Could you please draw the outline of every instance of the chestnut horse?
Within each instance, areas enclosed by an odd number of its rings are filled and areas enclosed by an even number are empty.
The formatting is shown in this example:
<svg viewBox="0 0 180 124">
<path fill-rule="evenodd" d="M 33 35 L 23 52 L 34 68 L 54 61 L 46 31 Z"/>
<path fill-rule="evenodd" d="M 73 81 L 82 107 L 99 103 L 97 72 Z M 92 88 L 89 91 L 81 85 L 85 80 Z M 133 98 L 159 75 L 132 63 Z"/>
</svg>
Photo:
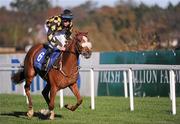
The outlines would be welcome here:
<svg viewBox="0 0 180 124">
<path fill-rule="evenodd" d="M 38 44 L 32 47 L 29 51 L 25 57 L 24 63 L 24 67 L 23 69 L 12 76 L 12 81 L 16 84 L 22 83 L 25 79 L 26 83 L 24 87 L 29 102 L 27 115 L 31 118 L 34 114 L 32 100 L 30 93 L 30 85 L 34 77 L 38 74 L 45 80 L 48 82 L 42 92 L 42 94 L 49 108 L 46 110 L 41 110 L 41 113 L 48 116 L 49 119 L 54 119 L 54 106 L 55 98 L 57 91 L 64 88 L 69 87 L 77 99 L 77 103 L 75 105 L 71 105 L 69 104 L 65 105 L 66 108 L 72 111 L 76 110 L 81 103 L 82 103 L 82 99 L 78 90 L 77 81 L 79 71 L 78 68 L 78 59 L 80 54 L 86 58 L 90 58 L 91 54 L 91 46 L 92 48 L 91 42 L 89 42 L 87 37 L 87 33 L 83 32 L 77 32 L 73 39 L 68 41 L 66 45 L 66 51 L 65 51 L 61 53 L 62 55 L 58 57 L 57 61 L 55 62 L 56 64 L 50 69 L 48 73 L 40 70 L 37 70 L 34 66 L 34 62 L 35 58 L 40 50 L 43 48 L 43 44 Z M 50 92 L 50 96 L 49 98 L 49 94 Z"/>
</svg>

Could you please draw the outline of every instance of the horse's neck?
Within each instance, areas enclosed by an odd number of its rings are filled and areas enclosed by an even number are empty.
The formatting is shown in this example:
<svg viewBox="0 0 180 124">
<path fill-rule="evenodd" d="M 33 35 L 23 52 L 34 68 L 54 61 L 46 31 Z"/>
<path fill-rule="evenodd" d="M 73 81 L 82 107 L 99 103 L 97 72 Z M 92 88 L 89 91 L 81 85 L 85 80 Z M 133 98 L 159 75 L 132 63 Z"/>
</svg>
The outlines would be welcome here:
<svg viewBox="0 0 180 124">
<path fill-rule="evenodd" d="M 74 53 L 69 52 L 65 52 L 64 54 L 63 52 L 63 56 L 62 60 L 64 67 L 65 65 L 70 66 L 77 65 L 77 63 L 79 56 Z M 72 63 L 71 64 L 71 65 L 68 64 Z"/>
<path fill-rule="evenodd" d="M 76 53 L 75 46 L 73 43 L 69 48 L 68 51 L 63 53 L 62 63 L 63 65 L 63 69 L 68 73 L 73 73 L 71 71 L 75 69 L 75 67 L 76 69 L 78 65 L 78 61 L 79 55 Z"/>
</svg>

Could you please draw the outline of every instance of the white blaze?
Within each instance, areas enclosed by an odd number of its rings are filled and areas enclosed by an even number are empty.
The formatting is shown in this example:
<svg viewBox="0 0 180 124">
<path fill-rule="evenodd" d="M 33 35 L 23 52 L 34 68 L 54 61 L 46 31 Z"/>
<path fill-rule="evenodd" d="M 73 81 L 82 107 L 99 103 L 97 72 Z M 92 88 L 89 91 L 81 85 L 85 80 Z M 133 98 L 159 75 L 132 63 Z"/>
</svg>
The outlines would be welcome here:
<svg viewBox="0 0 180 124">
<path fill-rule="evenodd" d="M 88 47 L 90 50 L 92 47 L 92 45 L 90 41 L 89 43 L 87 37 L 83 36 L 83 40 L 86 42 L 82 43 L 82 47 Z"/>
</svg>

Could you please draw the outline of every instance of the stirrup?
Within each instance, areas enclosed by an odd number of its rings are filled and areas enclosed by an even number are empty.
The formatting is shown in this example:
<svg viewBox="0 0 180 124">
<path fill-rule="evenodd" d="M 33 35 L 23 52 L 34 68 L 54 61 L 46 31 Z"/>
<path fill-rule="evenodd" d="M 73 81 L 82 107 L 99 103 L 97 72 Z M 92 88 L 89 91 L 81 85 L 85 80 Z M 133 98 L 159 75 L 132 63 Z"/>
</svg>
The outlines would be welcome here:
<svg viewBox="0 0 180 124">
<path fill-rule="evenodd" d="M 43 64 L 41 68 L 41 70 L 46 71 L 47 71 L 47 64 Z"/>
</svg>

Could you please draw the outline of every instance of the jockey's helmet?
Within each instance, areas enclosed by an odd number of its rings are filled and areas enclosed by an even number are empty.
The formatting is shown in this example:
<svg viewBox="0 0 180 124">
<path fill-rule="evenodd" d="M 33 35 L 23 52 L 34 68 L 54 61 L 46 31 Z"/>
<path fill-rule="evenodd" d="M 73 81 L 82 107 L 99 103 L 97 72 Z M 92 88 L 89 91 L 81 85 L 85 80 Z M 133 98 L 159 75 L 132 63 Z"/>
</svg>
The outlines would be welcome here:
<svg viewBox="0 0 180 124">
<path fill-rule="evenodd" d="M 65 9 L 61 15 L 62 20 L 66 20 L 71 21 L 73 19 L 73 15 L 71 11 L 69 9 Z"/>
</svg>

